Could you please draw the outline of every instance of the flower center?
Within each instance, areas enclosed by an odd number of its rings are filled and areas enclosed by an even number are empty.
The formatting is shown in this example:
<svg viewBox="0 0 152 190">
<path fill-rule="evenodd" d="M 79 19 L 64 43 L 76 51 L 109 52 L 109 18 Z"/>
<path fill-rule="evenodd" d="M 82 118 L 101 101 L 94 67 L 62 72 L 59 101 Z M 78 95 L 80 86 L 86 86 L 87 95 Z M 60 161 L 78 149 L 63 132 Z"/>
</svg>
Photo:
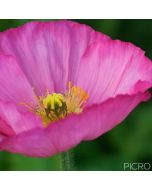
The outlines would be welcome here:
<svg viewBox="0 0 152 190">
<path fill-rule="evenodd" d="M 72 113 L 78 114 L 82 112 L 88 98 L 89 97 L 85 91 L 80 87 L 72 86 L 71 82 L 69 82 L 68 85 L 68 89 L 64 94 L 58 93 L 52 93 L 52 94 L 47 91 L 45 96 L 39 96 L 41 97 L 35 96 L 37 103 L 38 104 L 34 107 L 26 104 L 23 104 L 29 107 L 28 108 L 42 119 L 44 126 L 47 127 L 48 125 L 49 124 L 60 119 L 62 119 L 66 117 L 68 115 Z"/>
</svg>

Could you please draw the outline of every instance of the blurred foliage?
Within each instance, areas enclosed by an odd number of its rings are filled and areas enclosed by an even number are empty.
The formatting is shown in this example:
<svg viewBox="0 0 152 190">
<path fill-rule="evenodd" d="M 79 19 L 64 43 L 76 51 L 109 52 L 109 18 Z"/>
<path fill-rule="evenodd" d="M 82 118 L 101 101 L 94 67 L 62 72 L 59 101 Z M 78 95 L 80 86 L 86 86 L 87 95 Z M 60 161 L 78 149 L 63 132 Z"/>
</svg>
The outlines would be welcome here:
<svg viewBox="0 0 152 190">
<path fill-rule="evenodd" d="M 74 148 L 75 162 L 75 170 L 123 170 L 123 166 L 124 162 L 147 162 L 152 164 L 152 100 L 147 103 L 143 103 L 134 110 L 128 117 L 125 121 L 115 128 L 94 141 L 83 142 Z M 95 30 L 100 31 L 110 36 L 114 39 L 118 39 L 131 42 L 145 50 L 148 57 L 152 58 L 152 20 L 121 20 L 75 20 L 78 22 L 87 24 L 94 28 Z M 0 170 L 60 170 L 59 159 L 60 161 L 60 154 L 49 158 L 34 158 L 26 157 L 21 155 L 13 154 L 5 152 L 0 152 Z M 23 24 L 32 20 L 17 20 L 13 19 L 11 20 L 0 20 L 0 31 L 4 31 L 5 29 L 15 27 Z"/>
</svg>

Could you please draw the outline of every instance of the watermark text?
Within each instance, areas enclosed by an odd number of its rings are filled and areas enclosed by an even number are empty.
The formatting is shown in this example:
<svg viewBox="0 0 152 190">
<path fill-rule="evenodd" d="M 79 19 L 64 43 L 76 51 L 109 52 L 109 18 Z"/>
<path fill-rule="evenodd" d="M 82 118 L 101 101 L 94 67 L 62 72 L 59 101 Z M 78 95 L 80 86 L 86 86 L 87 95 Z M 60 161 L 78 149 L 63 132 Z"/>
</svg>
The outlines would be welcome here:
<svg viewBox="0 0 152 190">
<path fill-rule="evenodd" d="M 128 162 L 124 163 L 124 170 L 140 171 L 147 171 L 151 170 L 151 164 L 149 163 L 140 163 L 136 162 L 130 163 L 131 162 Z"/>
</svg>

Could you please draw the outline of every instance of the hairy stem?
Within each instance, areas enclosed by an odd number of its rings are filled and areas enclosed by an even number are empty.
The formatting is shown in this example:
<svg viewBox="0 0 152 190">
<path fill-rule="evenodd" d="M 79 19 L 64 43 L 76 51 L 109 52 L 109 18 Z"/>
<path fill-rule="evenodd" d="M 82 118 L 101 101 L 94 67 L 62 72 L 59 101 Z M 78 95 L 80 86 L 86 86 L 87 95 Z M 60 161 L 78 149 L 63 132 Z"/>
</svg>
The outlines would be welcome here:
<svg viewBox="0 0 152 190">
<path fill-rule="evenodd" d="M 61 153 L 61 170 L 64 171 L 69 171 L 73 170 L 74 161 L 73 156 L 73 152 L 74 151 L 70 150 L 69 151 Z"/>
</svg>

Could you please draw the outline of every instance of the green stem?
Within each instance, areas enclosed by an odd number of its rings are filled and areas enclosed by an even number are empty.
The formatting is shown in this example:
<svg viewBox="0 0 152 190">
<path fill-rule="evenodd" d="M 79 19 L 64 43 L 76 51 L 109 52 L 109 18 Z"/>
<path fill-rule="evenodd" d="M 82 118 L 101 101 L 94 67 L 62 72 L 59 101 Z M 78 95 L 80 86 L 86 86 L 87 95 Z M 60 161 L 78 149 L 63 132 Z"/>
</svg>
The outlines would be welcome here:
<svg viewBox="0 0 152 190">
<path fill-rule="evenodd" d="M 74 162 L 73 157 L 73 153 L 70 149 L 69 151 L 61 153 L 61 170 L 65 171 L 69 171 L 73 170 L 73 166 Z"/>
</svg>

